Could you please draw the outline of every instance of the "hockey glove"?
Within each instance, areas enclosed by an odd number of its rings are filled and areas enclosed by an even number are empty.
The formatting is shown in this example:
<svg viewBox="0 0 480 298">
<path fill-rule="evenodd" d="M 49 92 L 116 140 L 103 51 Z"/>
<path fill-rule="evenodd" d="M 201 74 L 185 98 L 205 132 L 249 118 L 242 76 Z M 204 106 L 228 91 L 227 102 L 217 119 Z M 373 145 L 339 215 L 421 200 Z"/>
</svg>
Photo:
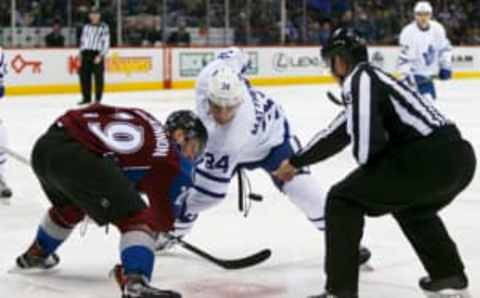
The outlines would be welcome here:
<svg viewBox="0 0 480 298">
<path fill-rule="evenodd" d="M 171 232 L 167 233 L 160 233 L 156 242 L 156 251 L 162 251 L 167 250 L 171 248 L 177 244 L 177 240 L 182 238 L 190 232 L 195 222 L 199 215 L 197 214 L 188 213 L 186 204 L 189 192 L 188 190 L 180 194 L 177 199 L 174 205 L 175 219 L 174 228 Z"/>
<path fill-rule="evenodd" d="M 164 233 L 159 233 L 156 242 L 155 247 L 156 245 L 155 251 L 165 251 L 170 249 L 177 244 L 179 239 L 181 239 L 190 232 L 194 224 L 194 220 L 189 222 L 182 222 L 177 219 L 174 225 L 174 229 L 170 232 Z"/>
<path fill-rule="evenodd" d="M 451 79 L 452 75 L 452 73 L 450 69 L 448 69 L 442 68 L 444 69 L 440 69 L 439 74 L 440 81 L 441 80 L 447 80 Z"/>
<path fill-rule="evenodd" d="M 2 85 L 0 85 L 0 99 L 4 97 L 5 91 L 5 87 Z"/>
<path fill-rule="evenodd" d="M 416 83 L 413 75 L 411 74 L 404 74 L 400 79 L 400 81 L 404 83 L 406 85 L 410 87 L 416 88 Z"/>
</svg>

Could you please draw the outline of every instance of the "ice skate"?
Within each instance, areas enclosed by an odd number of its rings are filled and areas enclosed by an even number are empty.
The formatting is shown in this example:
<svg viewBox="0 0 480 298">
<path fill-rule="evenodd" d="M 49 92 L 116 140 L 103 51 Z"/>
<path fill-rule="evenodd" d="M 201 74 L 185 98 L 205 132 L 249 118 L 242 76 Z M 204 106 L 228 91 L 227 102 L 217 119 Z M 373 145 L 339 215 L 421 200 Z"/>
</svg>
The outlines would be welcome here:
<svg viewBox="0 0 480 298">
<path fill-rule="evenodd" d="M 4 178 L 3 175 L 0 175 L 0 201 L 1 201 L 8 204 L 9 200 L 12 196 L 13 194 L 10 188 L 6 183 Z"/>
<path fill-rule="evenodd" d="M 113 274 L 122 291 L 122 298 L 181 298 L 182 296 L 178 293 L 174 291 L 168 290 L 163 290 L 155 288 L 149 285 L 145 277 L 141 275 L 137 274 L 132 274 L 126 275 L 124 274 L 122 265 L 116 265 L 112 271 L 112 275 Z"/>
<path fill-rule="evenodd" d="M 472 298 L 468 291 L 468 278 L 463 274 L 459 274 L 461 275 L 457 275 L 441 279 L 433 280 L 429 277 L 425 277 L 419 280 L 419 285 L 424 292 L 427 298 Z"/>
<path fill-rule="evenodd" d="M 27 251 L 16 259 L 16 263 L 18 268 L 22 270 L 25 269 L 50 269 L 54 267 L 58 264 L 60 260 L 57 254 L 54 253 L 48 256 L 45 255 L 42 249 L 36 241 Z"/>
</svg>

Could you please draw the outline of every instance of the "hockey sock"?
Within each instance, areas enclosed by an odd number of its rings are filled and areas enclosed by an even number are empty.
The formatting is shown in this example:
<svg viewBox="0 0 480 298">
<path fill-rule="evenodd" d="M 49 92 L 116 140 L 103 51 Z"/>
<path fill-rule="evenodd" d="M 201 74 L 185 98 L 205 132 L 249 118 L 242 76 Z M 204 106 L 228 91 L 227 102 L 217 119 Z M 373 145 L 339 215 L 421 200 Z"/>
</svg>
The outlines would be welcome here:
<svg viewBox="0 0 480 298">
<path fill-rule="evenodd" d="M 296 206 L 301 210 L 302 210 L 312 224 L 319 230 L 323 231 L 325 228 L 325 207 L 326 197 L 324 192 L 319 188 L 319 184 L 312 175 L 308 174 L 294 176 L 294 179 L 284 185 L 283 191 Z"/>
<path fill-rule="evenodd" d="M 54 218 L 52 218 L 51 213 L 52 208 L 45 216 L 39 227 L 37 231 L 36 237 L 36 241 L 41 248 L 46 257 L 56 251 L 59 246 L 66 240 L 71 233 L 73 229 L 64 227 L 57 223 L 56 223 Z"/>
<path fill-rule="evenodd" d="M 134 230 L 123 233 L 121 237 L 120 248 L 121 259 L 125 275 L 134 274 L 140 274 L 144 276 L 149 280 L 150 280 L 152 274 L 154 263 L 154 256 L 155 240 L 147 233 L 143 231 Z"/>
</svg>

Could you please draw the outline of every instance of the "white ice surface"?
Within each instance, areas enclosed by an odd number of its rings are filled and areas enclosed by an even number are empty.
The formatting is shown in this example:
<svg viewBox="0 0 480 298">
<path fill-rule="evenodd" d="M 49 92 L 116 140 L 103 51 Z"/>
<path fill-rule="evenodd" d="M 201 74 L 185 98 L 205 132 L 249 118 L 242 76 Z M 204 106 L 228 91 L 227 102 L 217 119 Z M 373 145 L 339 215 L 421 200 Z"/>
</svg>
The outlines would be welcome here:
<svg viewBox="0 0 480 298">
<path fill-rule="evenodd" d="M 268 177 L 263 172 L 252 172 L 250 176 L 255 190 L 265 196 L 264 203 L 255 203 L 248 218 L 243 218 L 236 210 L 236 183 L 232 183 L 229 197 L 222 205 L 201 215 L 195 229 L 186 239 L 220 257 L 239 257 L 268 247 L 274 251 L 272 257 L 260 266 L 238 271 L 224 271 L 179 248 L 157 258 L 152 284 L 160 287 L 176 289 L 189 298 L 229 298 L 246 297 L 251 298 L 268 297 L 297 298 L 322 292 L 325 280 L 323 271 L 324 235 L 313 228 L 296 208 L 272 186 Z M 62 260 L 58 268 L 50 272 L 23 274 L 6 272 L 12 268 L 15 258 L 26 249 L 32 240 L 38 223 L 49 205 L 30 169 L 12 158 L 8 163 L 8 181 L 15 192 L 10 206 L 0 206 L 0 297 L 29 298 L 92 298 L 121 297 L 115 284 L 107 275 L 118 259 L 118 234 L 112 227 L 109 234 L 90 223 L 85 237 L 81 237 L 79 229 L 59 251 Z M 425 273 L 405 238 L 391 218 L 387 216 L 368 220 L 363 241 L 373 252 L 372 264 L 376 271 L 361 274 L 360 297 L 379 298 L 412 298 L 424 296 L 417 288 L 417 280 Z M 37 137 L 46 130 L 53 120 L 67 109 L 75 107 L 79 97 L 75 95 L 9 98 L 0 103 L 0 117 L 8 127 L 11 149 L 28 156 Z M 477 175 L 471 185 L 442 214 L 452 236 L 456 240 L 470 276 L 472 297 L 480 297 L 480 183 Z M 325 127 L 339 110 L 325 98 L 325 90 L 338 91 L 336 87 L 324 85 L 262 88 L 275 99 L 282 103 L 296 132 L 304 143 L 321 128 Z M 475 81 L 453 81 L 438 84 L 439 105 L 459 126 L 466 137 L 473 143 L 475 148 L 480 148 L 480 84 Z M 151 93 L 107 94 L 104 103 L 141 107 L 163 118 L 172 110 L 193 107 L 193 91 L 170 91 Z M 326 189 L 356 166 L 349 148 L 339 155 L 312 168 L 322 183 L 319 187 Z"/>
</svg>

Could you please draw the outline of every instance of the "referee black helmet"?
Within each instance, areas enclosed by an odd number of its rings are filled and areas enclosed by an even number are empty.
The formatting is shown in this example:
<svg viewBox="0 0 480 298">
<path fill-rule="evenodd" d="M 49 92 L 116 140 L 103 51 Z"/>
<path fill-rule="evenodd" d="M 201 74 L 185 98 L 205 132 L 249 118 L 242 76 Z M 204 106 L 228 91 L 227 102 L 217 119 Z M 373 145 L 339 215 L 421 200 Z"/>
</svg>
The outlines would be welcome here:
<svg viewBox="0 0 480 298">
<path fill-rule="evenodd" d="M 326 44 L 321 51 L 322 58 L 326 61 L 330 61 L 333 70 L 332 58 L 337 55 L 343 58 L 349 65 L 352 69 L 357 64 L 361 62 L 368 61 L 368 53 L 365 39 L 362 38 L 353 28 L 339 27 L 332 32 Z"/>
</svg>

